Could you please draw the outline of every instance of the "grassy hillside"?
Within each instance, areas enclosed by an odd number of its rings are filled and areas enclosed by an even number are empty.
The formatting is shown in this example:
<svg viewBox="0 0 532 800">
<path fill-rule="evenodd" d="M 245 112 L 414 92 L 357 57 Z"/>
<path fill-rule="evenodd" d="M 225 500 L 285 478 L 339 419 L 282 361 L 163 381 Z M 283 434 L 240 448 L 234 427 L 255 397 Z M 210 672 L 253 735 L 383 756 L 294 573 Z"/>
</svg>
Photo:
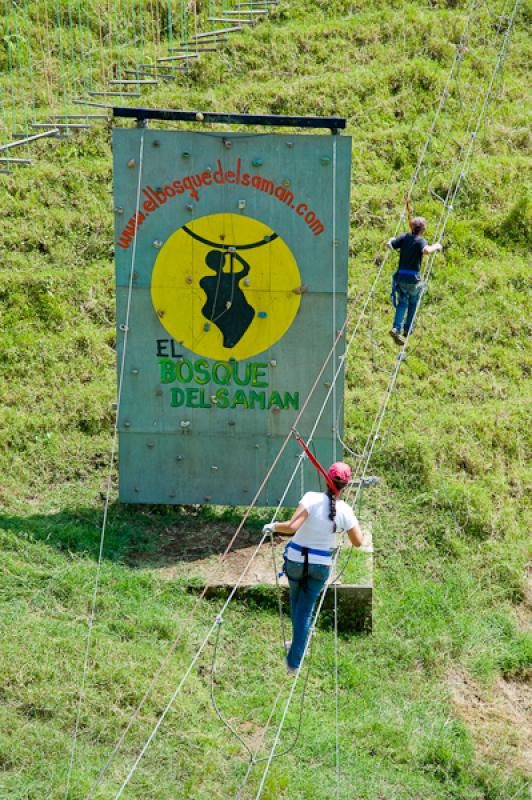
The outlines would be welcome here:
<svg viewBox="0 0 532 800">
<path fill-rule="evenodd" d="M 530 596 L 524 575 L 529 551 L 527 516 L 528 378 L 530 206 L 526 191 L 529 137 L 526 121 L 527 8 L 523 6 L 473 163 L 447 231 L 445 253 L 439 260 L 372 471 L 381 476 L 380 486 L 365 498 L 361 521 L 372 525 L 376 551 L 375 632 L 340 641 L 341 798 L 348 800 L 524 800 L 529 797 L 531 725 L 525 711 L 532 658 Z M 97 556 L 115 399 L 111 132 L 104 126 L 70 139 L 36 146 L 37 164 L 1 181 L 0 360 L 0 605 L 0 800 L 63 798 Z M 374 0 L 297 0 L 282 3 L 270 20 L 197 65 L 183 84 L 155 88 L 148 101 L 158 106 L 279 113 L 340 114 L 348 118 L 353 147 L 350 265 L 351 306 L 355 314 L 374 276 L 380 244 L 392 234 L 401 204 L 463 28 L 464 3 L 447 0 Z M 233 509 L 122 508 L 112 498 L 92 654 L 70 798 L 83 799 L 193 603 L 182 582 L 144 564 L 138 554 L 154 554 L 167 533 L 204 525 L 215 536 L 239 519 Z M 245 752 L 215 718 L 209 696 L 212 649 L 208 649 L 123 797 L 165 800 L 234 798 L 246 770 Z M 223 711 L 251 743 L 258 743 L 279 686 L 285 681 L 276 610 L 235 603 L 226 618 L 217 659 L 216 692 Z M 270 800 L 322 800 L 334 792 L 334 639 L 326 628 L 315 641 L 300 738 L 294 750 L 273 765 L 264 797 Z M 466 58 L 438 127 L 415 196 L 415 208 L 435 224 L 462 138 L 467 114 L 493 63 L 497 4 L 480 3 Z M 346 441 L 355 452 L 362 448 L 397 353 L 388 337 L 391 261 L 363 330 L 349 357 L 346 403 Z M 220 605 L 211 601 L 203 603 L 96 797 L 112 798 Z M 294 703 L 282 749 L 298 728 L 298 704 Z M 257 533 L 267 514 L 256 512 L 247 527 Z M 254 797 L 258 769 L 242 798 Z"/>
</svg>

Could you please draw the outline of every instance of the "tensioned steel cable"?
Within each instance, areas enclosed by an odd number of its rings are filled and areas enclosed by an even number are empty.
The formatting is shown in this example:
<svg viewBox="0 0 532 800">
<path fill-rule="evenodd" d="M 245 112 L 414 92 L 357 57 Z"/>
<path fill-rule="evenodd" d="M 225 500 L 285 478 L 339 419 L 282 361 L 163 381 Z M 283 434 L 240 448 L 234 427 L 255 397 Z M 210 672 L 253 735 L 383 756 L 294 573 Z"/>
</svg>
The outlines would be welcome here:
<svg viewBox="0 0 532 800">
<path fill-rule="evenodd" d="M 441 236 L 445 230 L 446 224 L 453 209 L 453 203 L 456 198 L 473 150 L 476 137 L 489 101 L 496 76 L 502 63 L 520 1 L 516 0 L 488 87 L 485 91 L 482 106 L 478 113 L 476 125 L 468 144 L 464 146 L 466 150 L 460 171 L 460 178 L 455 187 L 450 193 L 451 202 L 447 202 L 443 214 L 443 218 L 439 227 Z M 309 636 L 303 655 L 301 665 L 295 677 L 293 686 L 288 698 L 275 739 L 270 752 L 270 756 L 266 764 L 255 799 L 260 800 L 266 779 L 280 736 L 301 668 L 306 655 L 311 637 Z M 314 630 L 322 608 L 326 592 L 331 583 L 328 583 L 323 591 L 314 617 L 313 625 Z M 391 382 L 396 380 L 403 359 L 399 357 L 392 373 Z M 375 435 L 364 466 L 366 470 L 371 458 L 376 441 Z M 384 417 L 389 396 L 388 392 L 379 415 L 380 423 Z M 430 276 L 435 254 L 434 253 L 426 272 L 427 280 Z M 403 353 L 408 345 L 409 331 L 403 347 Z M 334 567 L 338 559 L 339 549 L 333 561 Z M 360 490 L 361 483 L 357 490 L 357 495 Z"/>
<path fill-rule="evenodd" d="M 94 791 L 101 781 L 111 762 L 121 746 L 126 735 L 134 721 L 146 699 L 167 662 L 178 643 L 181 634 L 179 634 L 179 638 L 174 644 L 162 663 L 147 691 L 133 715 L 125 730 L 111 754 L 111 756 L 106 763 L 90 793 L 87 797 L 88 800 L 93 796 Z M 437 109 L 424 147 L 420 155 L 411 185 L 410 192 L 411 192 L 417 181 L 421 164 L 428 148 L 428 144 L 434 132 L 438 118 L 448 93 L 447 88 L 454 69 L 458 60 L 461 60 L 462 56 L 459 48 L 457 48 L 451 71 Z M 250 510 L 251 510 L 269 477 L 271 473 L 287 443 L 289 437 L 287 437 L 278 455 L 278 458 L 272 466 L 271 470 L 267 477 L 261 486 L 248 511 L 238 528 L 234 536 L 225 552 L 222 556 L 222 558 L 228 553 L 248 516 Z M 357 332 L 368 305 L 369 297 L 362 309 L 350 340 L 352 341 Z M 461 42 L 463 40 L 469 27 L 470 16 L 476 4 L 476 0 L 474 0 L 471 4 L 465 30 L 462 36 Z M 198 599 L 198 603 L 193 607 L 192 613 L 193 613 L 197 605 L 204 596 L 208 587 L 207 585 Z M 384 264 L 384 261 L 372 287 L 371 294 L 375 287 Z M 341 336 L 345 327 L 345 323 L 335 342 L 335 347 Z M 324 364 L 315 383 L 316 386 L 326 365 Z M 306 407 L 306 402 L 294 424 L 296 424 Z M 404 211 L 398 224 L 397 229 L 398 229 L 404 216 Z M 333 381 L 333 388 L 336 382 Z M 310 398 L 310 395 L 307 399 L 307 402 Z M 299 468 L 299 463 L 296 468 Z"/>
<path fill-rule="evenodd" d="M 451 69 L 437 109 L 435 113 L 433 121 L 423 148 L 417 163 L 415 172 L 411 184 L 409 194 L 413 190 L 418 178 L 421 166 L 428 148 L 428 145 L 432 137 L 441 111 L 448 93 L 448 86 L 452 76 L 452 74 L 456 65 L 462 58 L 462 54 L 460 48 L 457 49 Z M 360 313 L 356 324 L 350 338 L 348 347 L 346 348 L 346 352 L 358 332 L 362 320 L 365 314 L 372 294 L 375 289 L 386 259 L 383 259 L 383 261 L 371 288 L 369 295 Z M 96 787 L 100 782 L 108 768 L 116 753 L 120 748 L 123 741 L 124 734 L 123 734 L 113 751 L 110 758 L 99 775 L 97 781 L 90 794 L 88 795 L 87 800 L 90 800 Z M 255 503 L 258 496 L 262 491 L 263 487 L 262 485 L 257 494 L 238 528 L 233 538 L 229 544 L 223 557 L 229 552 L 236 537 L 239 533 L 251 509 Z M 470 7 L 466 27 L 462 36 L 461 42 L 465 41 L 466 34 L 469 28 L 470 16 L 476 4 L 476 0 L 473 0 Z M 340 371 L 337 370 L 336 374 L 326 398 L 325 404 L 328 402 L 331 391 L 334 387 Z M 140 704 L 142 706 L 153 688 L 154 682 L 152 682 Z M 170 657 L 171 652 L 165 659 L 156 674 L 155 681 L 159 676 L 166 663 L 166 659 Z M 294 423 L 296 426 L 306 407 L 305 403 Z M 335 341 L 334 350 L 345 328 L 345 323 Z M 279 458 L 281 453 L 285 449 L 288 439 L 286 439 L 278 455 Z M 403 212 L 397 226 L 397 230 L 398 230 L 404 217 L 404 210 Z M 324 364 L 315 384 L 316 385 L 324 370 L 326 364 Z M 293 480 L 293 476 L 292 476 L 283 497 L 284 498 Z M 207 588 L 206 587 L 198 599 L 198 603 L 203 598 Z M 134 720 L 132 718 L 124 733 L 126 734 Z M 341 368 L 343 368 L 346 353 L 341 358 Z M 296 472 L 300 465 L 299 460 L 294 471 L 294 473 Z M 319 415 L 320 420 L 324 409 L 323 407 Z M 227 601 L 231 600 L 234 593 L 231 594 Z M 200 653 L 198 652 L 194 661 L 199 657 Z M 213 627 L 209 633 L 208 636 L 212 635 Z M 269 479 L 269 473 L 263 484 Z M 264 537 L 259 544 L 259 549 L 264 539 Z M 139 707 L 134 714 L 135 716 L 140 709 Z M 125 780 L 129 781 L 131 775 Z M 192 614 L 194 611 L 196 606 L 192 609 Z M 187 671 L 186 677 L 188 677 L 189 671 Z M 313 431 L 314 432 L 316 428 L 315 424 Z M 180 683 L 179 690 L 181 687 L 182 683 Z M 167 711 L 163 712 L 166 716 Z M 255 553 L 252 557 L 252 560 L 255 556 Z M 240 579 L 236 586 L 238 587 Z M 204 645 L 203 645 L 201 651 L 202 653 Z M 174 645 L 177 646 L 177 641 Z M 280 508 L 281 503 L 278 507 Z"/>
<path fill-rule="evenodd" d="M 111 753 L 101 770 L 86 800 L 91 800 L 96 790 L 121 747 L 129 731 L 149 696 L 162 672 L 175 651 L 187 626 L 211 585 L 211 582 L 207 582 L 197 599 L 194 605 L 155 673 L 141 700 L 133 712 L 123 732 L 115 744 Z M 232 548 L 277 465 L 291 438 L 291 431 L 285 438 L 278 452 L 266 473 L 255 495 L 247 509 L 218 563 L 222 563 Z M 295 420 L 295 425 L 301 419 L 314 393 L 333 354 L 333 348 L 331 348 L 317 375 L 315 380 Z M 228 597 L 221 613 L 233 598 L 239 586 L 266 538 L 266 533 L 261 539 L 251 558 Z M 348 320 L 347 318 L 335 341 L 335 348 L 344 333 Z M 207 635 L 207 639 L 201 647 L 201 652 L 215 629 L 214 625 Z M 191 673 L 187 669 L 186 678 Z M 201 653 L 198 653 L 195 662 Z"/>
<path fill-rule="evenodd" d="M 336 358 L 336 339 L 337 335 L 336 326 L 336 250 L 338 243 L 336 238 L 337 232 L 337 209 L 336 202 L 337 180 L 337 136 L 334 136 L 332 148 L 333 153 L 332 198 L 332 256 L 331 260 L 332 274 L 332 315 L 333 325 L 332 329 L 333 353 L 333 371 Z M 215 700 L 213 677 L 215 668 L 220 636 L 220 628 L 217 633 L 211 668 L 211 699 L 215 712 L 220 720 L 245 748 L 250 756 L 250 764 L 244 780 L 247 781 L 251 767 L 261 760 L 255 758 L 252 750 L 230 722 L 223 716 Z M 273 534 L 270 533 L 274 569 L 283 643 L 286 647 L 286 637 L 284 627 L 284 619 L 280 586 L 276 565 Z M 336 392 L 335 387 L 339 372 L 331 386 L 332 394 L 332 416 L 333 432 L 336 418 Z M 301 725 L 304 706 L 304 696 L 303 694 L 297 735 L 295 741 L 287 751 L 292 750 L 295 746 Z M 333 446 L 332 459 L 336 460 L 336 438 L 333 436 Z M 294 469 L 292 475 L 292 481 L 299 470 L 299 462 Z M 301 474 L 303 474 L 304 463 L 301 459 Z M 280 508 L 280 504 L 278 504 L 274 517 L 276 516 Z M 224 621 L 220 618 L 220 625 Z M 285 491 L 283 498 L 287 496 Z M 325 410 L 326 403 L 322 409 Z"/>
<path fill-rule="evenodd" d="M 501 65 L 511 29 L 520 0 L 516 0 L 512 16 L 497 62 L 493 71 L 492 78 L 484 96 L 484 101 L 477 119 L 477 124 L 468 147 L 462 169 L 459 178 L 463 179 L 466 167 L 471 154 L 475 139 L 490 98 L 494 81 Z M 369 464 L 388 402 L 391 392 L 396 381 L 400 366 L 404 359 L 398 357 L 397 364 L 392 373 L 392 383 L 387 393 L 383 407 L 377 415 L 379 422 L 370 447 L 363 470 L 363 478 Z M 443 234 L 446 222 L 452 210 L 452 206 L 459 189 L 458 182 L 452 194 L 452 203 L 446 203 L 445 223 L 439 226 L 439 239 Z M 275 751 L 278 740 L 277 736 L 272 748 L 271 757 L 266 766 L 256 799 L 259 800 L 269 767 Z M 434 259 L 434 254 L 424 280 L 428 280 Z M 355 496 L 355 502 L 362 489 L 363 481 L 361 480 Z M 315 617 L 314 626 L 319 614 L 323 603 L 322 599 Z M 287 702 L 286 713 L 291 700 L 293 693 L 292 691 Z M 282 728 L 286 714 L 284 714 L 279 727 Z M 339 771 L 339 762 L 337 758 L 337 776 Z M 339 791 L 339 776 L 337 782 L 337 794 Z M 335 560 L 336 565 L 339 552 L 338 550 Z M 405 341 L 404 351 L 407 345 Z M 472 118 L 474 119 L 474 112 Z"/>
<path fill-rule="evenodd" d="M 100 582 L 106 529 L 111 492 L 120 417 L 120 412 L 128 337 L 134 275 L 137 249 L 137 236 L 138 228 L 136 228 L 133 240 L 126 309 L 125 320 L 121 327 L 124 333 L 122 355 L 120 364 L 116 412 L 109 464 L 106 493 L 101 530 L 97 565 L 90 612 L 87 637 L 77 709 L 74 732 L 66 785 L 65 798 L 69 796 L 72 771 L 74 764 L 87 676 L 94 623 L 96 614 L 96 605 Z M 144 157 L 144 133 L 140 137 L 139 155 L 139 164 L 136 199 L 136 217 L 138 216 L 140 205 L 140 195 Z"/>
<path fill-rule="evenodd" d="M 400 368 L 406 357 L 406 349 L 417 318 L 420 305 L 427 288 L 428 282 L 431 276 L 436 254 L 435 252 L 429 259 L 422 278 L 424 285 L 410 331 L 401 352 L 398 354 L 394 368 L 381 404 L 375 415 L 360 458 L 359 466 L 364 463 L 361 475 L 359 488 L 351 505 L 356 505 L 358 494 L 361 489 L 369 462 L 380 437 L 380 428 L 389 402 L 397 387 L 397 380 Z M 456 182 L 460 171 L 460 183 L 464 176 L 461 170 L 461 160 L 465 150 L 469 150 L 467 138 L 477 117 L 477 110 L 484 97 L 484 102 L 481 112 L 481 117 L 472 136 L 470 144 L 475 142 L 477 133 L 486 109 L 496 76 L 500 68 L 507 43 L 508 29 L 501 45 L 493 71 L 490 83 L 486 90 L 481 89 L 477 96 L 475 105 L 470 115 L 458 159 L 455 159 L 454 166 L 446 198 L 442 200 L 444 207 L 437 224 L 437 240 L 442 237 L 445 230 L 446 222 L 453 209 L 453 185 L 458 190 L 459 186 Z M 500 35 L 506 7 L 509 0 L 505 0 L 493 44 L 497 41 Z M 336 577 L 338 581 L 346 570 L 350 557 Z M 445 226 L 441 226 L 445 217 Z M 454 191 L 455 197 L 458 191 Z M 350 495 L 349 490 L 346 495 Z M 512 18 L 512 24 L 515 14 Z M 370 454 L 368 459 L 368 450 Z"/>
</svg>

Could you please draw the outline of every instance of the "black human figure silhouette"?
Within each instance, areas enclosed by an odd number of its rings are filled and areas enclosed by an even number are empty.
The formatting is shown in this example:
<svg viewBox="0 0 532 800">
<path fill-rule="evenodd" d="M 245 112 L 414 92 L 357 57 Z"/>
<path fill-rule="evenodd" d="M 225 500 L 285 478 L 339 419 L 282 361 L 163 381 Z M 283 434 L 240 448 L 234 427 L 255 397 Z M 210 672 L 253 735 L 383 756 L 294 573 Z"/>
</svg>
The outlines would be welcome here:
<svg viewBox="0 0 532 800">
<path fill-rule="evenodd" d="M 217 276 L 206 276 L 200 280 L 200 286 L 208 298 L 201 310 L 204 317 L 218 327 L 223 336 L 223 346 L 229 349 L 235 347 L 248 329 L 255 315 L 255 310 L 248 302 L 239 284 L 250 272 L 250 265 L 235 252 L 225 252 L 218 250 L 211 250 L 206 256 L 205 261 L 208 267 L 215 272 Z M 244 267 L 237 274 L 235 270 L 235 258 Z M 224 272 L 225 263 L 228 255 L 230 259 L 230 272 Z"/>
</svg>

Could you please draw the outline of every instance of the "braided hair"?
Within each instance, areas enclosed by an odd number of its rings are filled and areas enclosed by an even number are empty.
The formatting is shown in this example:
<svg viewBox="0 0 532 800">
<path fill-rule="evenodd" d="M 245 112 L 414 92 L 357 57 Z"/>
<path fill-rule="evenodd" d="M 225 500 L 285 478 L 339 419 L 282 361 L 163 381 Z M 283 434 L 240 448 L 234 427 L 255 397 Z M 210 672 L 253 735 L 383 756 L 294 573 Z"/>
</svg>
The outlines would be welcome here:
<svg viewBox="0 0 532 800">
<path fill-rule="evenodd" d="M 336 533 L 336 523 L 335 519 L 336 515 L 336 508 L 337 496 L 332 488 L 328 488 L 327 493 L 329 500 L 329 518 L 333 523 L 333 533 Z M 337 489 L 339 490 L 343 489 L 346 485 L 345 481 L 336 480 L 332 480 Z"/>
</svg>

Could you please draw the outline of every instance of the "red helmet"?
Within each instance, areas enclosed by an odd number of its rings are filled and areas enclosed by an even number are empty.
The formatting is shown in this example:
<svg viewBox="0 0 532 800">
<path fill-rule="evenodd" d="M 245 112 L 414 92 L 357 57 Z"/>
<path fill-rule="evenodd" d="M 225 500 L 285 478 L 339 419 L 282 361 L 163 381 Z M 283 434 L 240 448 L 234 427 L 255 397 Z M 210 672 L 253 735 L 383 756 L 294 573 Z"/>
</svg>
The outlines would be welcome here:
<svg viewBox="0 0 532 800">
<path fill-rule="evenodd" d="M 342 462 L 336 462 L 331 465 L 328 471 L 328 476 L 334 481 L 340 481 L 346 484 L 350 481 L 351 477 L 351 469 L 346 463 Z"/>
</svg>

